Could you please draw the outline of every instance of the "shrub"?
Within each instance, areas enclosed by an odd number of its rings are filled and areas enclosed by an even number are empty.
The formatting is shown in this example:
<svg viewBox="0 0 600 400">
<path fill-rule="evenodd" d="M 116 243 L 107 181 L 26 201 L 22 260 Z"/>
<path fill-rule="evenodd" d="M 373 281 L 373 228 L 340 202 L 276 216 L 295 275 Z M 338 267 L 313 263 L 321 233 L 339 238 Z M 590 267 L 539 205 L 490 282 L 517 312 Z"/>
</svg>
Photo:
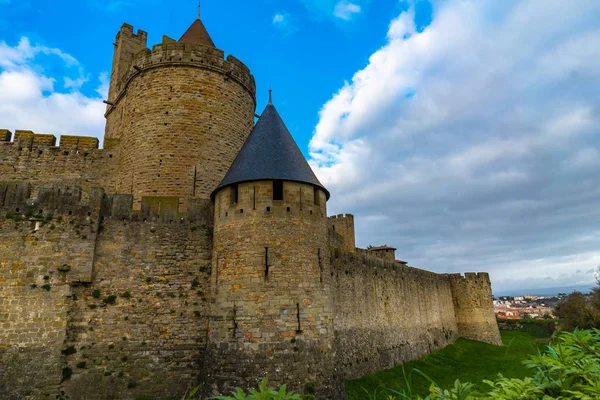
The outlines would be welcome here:
<svg viewBox="0 0 600 400">
<path fill-rule="evenodd" d="M 559 317 L 564 319 L 565 329 L 572 330 L 576 328 L 586 329 L 591 328 L 596 328 L 600 327 L 600 308 L 595 305 L 595 297 L 600 297 L 600 292 L 595 288 L 594 295 L 588 296 L 579 292 L 574 292 L 559 302 L 555 308 L 555 314 Z"/>
<path fill-rule="evenodd" d="M 103 303 L 108 304 L 115 304 L 117 297 L 116 295 L 109 295 L 109 296 L 103 299 L 102 300 Z"/>
<path fill-rule="evenodd" d="M 242 399 L 253 400 L 302 400 L 302 395 L 291 392 L 287 392 L 286 385 L 282 385 L 279 390 L 268 388 L 267 383 L 267 379 L 263 378 L 259 385 L 258 391 L 256 390 L 251 390 L 248 394 L 242 389 L 238 387 L 235 391 L 231 392 L 231 396 L 220 396 L 214 397 L 214 399 L 223 400 L 238 400 Z M 192 398 L 185 398 L 182 400 L 187 400 Z"/>
<path fill-rule="evenodd" d="M 413 370 L 424 376 L 431 382 L 429 393 L 425 398 L 411 392 L 410 376 L 405 378 L 408 389 L 400 392 L 383 388 L 382 392 L 387 397 L 377 397 L 380 387 L 373 393 L 367 392 L 368 399 L 411 400 L 521 400 L 596 399 L 600 398 L 600 385 L 598 379 L 600 372 L 600 330 L 576 330 L 572 333 L 568 332 L 559 333 L 554 339 L 554 344 L 550 345 L 544 354 L 540 354 L 523 363 L 532 370 L 533 375 L 522 379 L 513 379 L 505 378 L 500 373 L 496 380 L 483 380 L 491 388 L 485 393 L 474 392 L 472 383 L 462 383 L 457 380 L 451 389 L 441 389 L 435 382 L 418 370 Z"/>
</svg>

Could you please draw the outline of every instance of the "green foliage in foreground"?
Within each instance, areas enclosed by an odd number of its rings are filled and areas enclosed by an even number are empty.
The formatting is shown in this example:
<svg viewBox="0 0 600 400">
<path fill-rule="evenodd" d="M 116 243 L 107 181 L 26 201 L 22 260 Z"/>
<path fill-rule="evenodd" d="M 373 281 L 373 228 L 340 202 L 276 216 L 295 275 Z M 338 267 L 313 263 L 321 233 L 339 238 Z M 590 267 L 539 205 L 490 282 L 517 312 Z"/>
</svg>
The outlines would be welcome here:
<svg viewBox="0 0 600 400">
<path fill-rule="evenodd" d="M 248 394 L 242 389 L 238 387 L 232 392 L 230 396 L 217 396 L 212 398 L 216 400 L 301 400 L 306 397 L 292 392 L 287 392 L 285 383 L 277 390 L 268 387 L 266 378 L 263 378 L 259 385 L 258 390 L 251 390 Z M 196 399 L 196 394 L 199 388 L 198 386 L 189 393 L 185 395 L 182 400 L 192 400 Z"/>
<path fill-rule="evenodd" d="M 349 394 L 349 399 L 388 400 L 555 400 L 587 400 L 600 399 L 600 330 L 577 330 L 573 333 L 563 332 L 556 335 L 543 353 L 540 351 L 528 360 L 522 361 L 523 366 L 529 371 L 529 376 L 522 378 L 509 377 L 499 373 L 495 379 L 483 379 L 482 384 L 464 383 L 457 379 L 445 389 L 419 369 L 413 367 L 407 375 L 405 366 L 400 369 L 403 373 L 402 379 L 403 387 L 398 390 L 381 384 L 372 391 L 360 386 L 361 394 Z M 216 396 L 215 400 L 300 400 L 306 397 L 286 391 L 285 384 L 279 390 L 268 388 L 266 379 L 262 379 L 258 390 L 251 390 L 248 394 L 238 387 L 230 396 Z M 413 373 L 426 380 L 429 386 L 426 392 L 419 391 L 413 384 Z M 194 400 L 197 388 L 182 400 Z M 509 353 L 514 337 L 506 348 L 497 347 Z M 446 374 L 453 369 L 446 368 Z M 503 332 L 515 334 L 520 332 Z"/>
<path fill-rule="evenodd" d="M 532 372 L 532 376 L 521 379 L 504 377 L 501 373 L 495 380 L 483 380 L 488 389 L 476 390 L 474 385 L 456 380 L 450 389 L 442 389 L 422 372 L 417 369 L 413 370 L 430 381 L 429 393 L 423 396 L 414 393 L 409 376 L 405 378 L 405 388 L 400 391 L 381 388 L 372 393 L 366 390 L 361 398 L 395 400 L 518 400 L 537 400 L 570 399 L 587 400 L 600 399 L 600 330 L 577 330 L 572 333 L 565 332 L 557 335 L 552 345 L 547 346 L 547 351 L 523 362 Z"/>
<path fill-rule="evenodd" d="M 370 393 L 381 392 L 383 388 L 401 391 L 407 388 L 405 379 L 410 379 L 413 393 L 427 394 L 431 383 L 423 376 L 413 371 L 416 369 L 433 378 L 440 387 L 451 387 L 456 379 L 464 382 L 474 382 L 474 390 L 483 390 L 488 388 L 483 379 L 494 379 L 500 373 L 509 378 L 521 378 L 531 375 L 531 371 L 521 363 L 544 349 L 549 342 L 548 333 L 543 336 L 537 336 L 530 333 L 517 331 L 501 331 L 502 340 L 505 346 L 500 347 L 480 342 L 463 339 L 459 339 L 454 343 L 432 353 L 398 367 L 374 373 L 346 383 L 346 391 L 350 400 L 361 400 L 366 398 L 363 388 Z"/>
<path fill-rule="evenodd" d="M 220 396 L 214 397 L 214 399 L 221 400 L 302 400 L 302 395 L 287 392 L 285 383 L 279 390 L 272 389 L 267 387 L 267 382 L 266 378 L 263 378 L 259 385 L 259 390 L 251 390 L 249 394 L 247 394 L 239 387 L 229 396 Z"/>
</svg>

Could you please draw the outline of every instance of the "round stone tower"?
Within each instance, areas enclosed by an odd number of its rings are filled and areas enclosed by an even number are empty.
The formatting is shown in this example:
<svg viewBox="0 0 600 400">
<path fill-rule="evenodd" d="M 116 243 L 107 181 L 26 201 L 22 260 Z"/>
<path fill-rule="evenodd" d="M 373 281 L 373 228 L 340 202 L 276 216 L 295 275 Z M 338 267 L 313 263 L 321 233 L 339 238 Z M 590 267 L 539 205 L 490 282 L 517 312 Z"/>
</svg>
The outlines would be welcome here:
<svg viewBox="0 0 600 400">
<path fill-rule="evenodd" d="M 326 216 L 326 204 L 329 194 L 315 176 L 270 100 L 255 127 L 223 180 L 212 195 L 215 203 L 211 318 L 209 329 L 212 377 L 208 382 L 213 394 L 226 392 L 234 386 L 253 387 L 265 376 L 272 385 L 286 384 L 296 391 L 315 393 L 321 398 L 337 398 L 341 389 L 334 376 L 333 324 L 332 301 L 330 290 L 331 274 L 328 245 L 328 220 Z"/>
<path fill-rule="evenodd" d="M 180 210 L 185 211 L 189 197 L 207 198 L 222 179 L 253 127 L 256 102 L 254 79 L 245 65 L 231 55 L 224 59 L 224 52 L 216 48 L 200 19 L 197 19 L 177 42 L 165 36 L 161 44 L 154 45 L 151 51 L 146 48 L 146 32 L 140 31 L 134 35 L 132 26 L 124 24 L 116 38 L 106 117 L 107 121 L 105 138 L 109 140 L 118 139 L 118 169 L 115 178 L 117 192 L 134 194 L 134 208 L 139 209 L 142 196 L 168 196 L 179 197 Z"/>
</svg>

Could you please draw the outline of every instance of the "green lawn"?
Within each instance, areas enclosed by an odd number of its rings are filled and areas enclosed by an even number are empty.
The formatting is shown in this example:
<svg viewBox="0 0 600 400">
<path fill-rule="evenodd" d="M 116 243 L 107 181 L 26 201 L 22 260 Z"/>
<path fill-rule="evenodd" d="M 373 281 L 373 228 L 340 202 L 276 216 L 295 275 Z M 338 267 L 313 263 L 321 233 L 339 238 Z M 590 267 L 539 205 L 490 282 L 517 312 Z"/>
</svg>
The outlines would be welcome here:
<svg viewBox="0 0 600 400">
<path fill-rule="evenodd" d="M 384 399 L 385 388 L 401 391 L 406 387 L 403 375 L 403 366 L 407 376 L 414 367 L 420 370 L 436 382 L 440 387 L 450 387 L 457 378 L 462 382 L 473 382 L 477 388 L 488 388 L 481 380 L 495 378 L 499 372 L 509 378 L 521 378 L 532 374 L 520 363 L 531 355 L 537 354 L 539 349 L 543 351 L 548 342 L 548 338 L 527 332 L 515 331 L 501 331 L 502 341 L 506 345 L 501 347 L 464 339 L 458 339 L 455 343 L 435 352 L 401 366 L 365 376 L 345 383 L 349 400 L 370 399 L 363 388 L 372 394 L 377 390 L 377 399 Z M 413 394 L 427 395 L 430 383 L 417 373 L 413 371 L 412 376 Z"/>
</svg>

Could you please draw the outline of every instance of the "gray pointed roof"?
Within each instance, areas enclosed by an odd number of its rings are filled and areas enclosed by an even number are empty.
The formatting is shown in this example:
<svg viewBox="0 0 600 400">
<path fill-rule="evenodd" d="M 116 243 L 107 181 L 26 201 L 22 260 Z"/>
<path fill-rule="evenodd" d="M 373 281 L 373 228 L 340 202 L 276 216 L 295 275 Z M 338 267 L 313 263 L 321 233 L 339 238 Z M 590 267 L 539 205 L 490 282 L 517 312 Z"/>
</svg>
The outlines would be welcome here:
<svg viewBox="0 0 600 400">
<path fill-rule="evenodd" d="M 317 178 L 273 105 L 269 102 L 262 114 L 222 181 L 211 195 L 212 199 L 217 191 L 229 185 L 250 181 L 279 179 L 310 184 L 323 190 L 326 194 L 327 200 L 331 196 Z"/>
</svg>

